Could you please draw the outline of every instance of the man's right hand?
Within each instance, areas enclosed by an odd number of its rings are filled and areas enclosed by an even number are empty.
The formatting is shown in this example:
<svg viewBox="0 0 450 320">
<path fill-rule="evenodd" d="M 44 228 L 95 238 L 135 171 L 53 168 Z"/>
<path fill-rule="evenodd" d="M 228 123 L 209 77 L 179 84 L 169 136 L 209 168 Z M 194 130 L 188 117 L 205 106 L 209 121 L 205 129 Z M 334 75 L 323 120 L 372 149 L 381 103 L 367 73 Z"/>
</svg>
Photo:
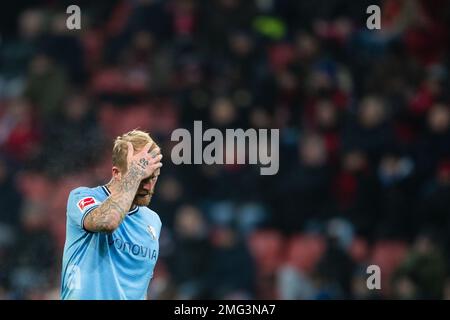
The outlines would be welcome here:
<svg viewBox="0 0 450 320">
<path fill-rule="evenodd" d="M 127 144 L 128 148 L 127 161 L 128 166 L 127 167 L 129 173 L 133 172 L 138 177 L 142 180 L 147 178 L 151 176 L 154 172 L 162 166 L 161 159 L 162 159 L 162 155 L 159 148 L 157 147 L 151 151 L 150 150 L 154 143 L 149 143 L 138 153 L 134 154 L 134 149 L 132 144 L 129 141 Z"/>
</svg>

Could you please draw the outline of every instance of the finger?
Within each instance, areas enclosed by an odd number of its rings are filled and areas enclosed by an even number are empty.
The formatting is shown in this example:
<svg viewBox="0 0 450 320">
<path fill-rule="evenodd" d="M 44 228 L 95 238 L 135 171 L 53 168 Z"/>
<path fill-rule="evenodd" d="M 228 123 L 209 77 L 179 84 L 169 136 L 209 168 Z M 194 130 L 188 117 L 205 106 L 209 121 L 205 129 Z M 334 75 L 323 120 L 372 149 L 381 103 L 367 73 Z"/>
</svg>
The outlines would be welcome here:
<svg viewBox="0 0 450 320">
<path fill-rule="evenodd" d="M 127 156 L 128 162 L 130 161 L 134 153 L 134 149 L 132 144 L 131 142 L 127 142 Z"/>
<path fill-rule="evenodd" d="M 150 166 L 151 167 L 153 171 L 155 171 L 162 167 L 163 166 L 162 162 L 159 162 Z"/>
<path fill-rule="evenodd" d="M 151 163 L 149 164 L 154 164 L 158 162 L 160 162 L 163 157 L 162 154 L 160 154 L 152 158 L 150 158 L 149 162 Z"/>
<path fill-rule="evenodd" d="M 149 151 L 154 143 L 155 142 L 150 142 L 146 144 L 142 150 L 143 153 L 149 153 Z"/>
<path fill-rule="evenodd" d="M 153 163 L 151 164 L 150 167 L 158 169 L 156 168 L 159 168 L 161 165 L 162 167 L 162 162 L 158 161 L 159 162 Z"/>
<path fill-rule="evenodd" d="M 150 155 L 153 157 L 151 158 L 155 158 L 159 153 L 160 155 L 161 151 L 159 147 L 156 148 L 150 152 Z"/>
</svg>

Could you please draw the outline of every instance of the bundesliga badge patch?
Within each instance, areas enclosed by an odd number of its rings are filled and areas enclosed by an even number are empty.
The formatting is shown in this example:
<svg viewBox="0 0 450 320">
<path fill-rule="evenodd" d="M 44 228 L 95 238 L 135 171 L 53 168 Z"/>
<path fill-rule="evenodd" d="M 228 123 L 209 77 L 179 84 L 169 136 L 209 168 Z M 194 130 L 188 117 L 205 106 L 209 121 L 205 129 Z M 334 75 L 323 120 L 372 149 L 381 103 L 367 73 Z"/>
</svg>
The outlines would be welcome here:
<svg viewBox="0 0 450 320">
<path fill-rule="evenodd" d="M 87 208 L 92 206 L 93 205 L 97 203 L 96 199 L 92 197 L 82 198 L 78 203 L 78 206 L 82 212 L 83 211 Z"/>
</svg>

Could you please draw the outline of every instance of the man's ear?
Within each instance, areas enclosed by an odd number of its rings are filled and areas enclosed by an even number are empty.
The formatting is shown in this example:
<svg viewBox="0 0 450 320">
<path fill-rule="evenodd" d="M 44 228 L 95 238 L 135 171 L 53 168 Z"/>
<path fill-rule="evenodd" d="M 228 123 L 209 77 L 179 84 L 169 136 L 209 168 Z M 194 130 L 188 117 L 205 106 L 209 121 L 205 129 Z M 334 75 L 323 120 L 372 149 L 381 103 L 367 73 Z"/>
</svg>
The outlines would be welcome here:
<svg viewBox="0 0 450 320">
<path fill-rule="evenodd" d="M 114 179 L 119 180 L 121 179 L 122 173 L 120 169 L 118 167 L 114 166 L 112 168 L 112 176 Z"/>
</svg>

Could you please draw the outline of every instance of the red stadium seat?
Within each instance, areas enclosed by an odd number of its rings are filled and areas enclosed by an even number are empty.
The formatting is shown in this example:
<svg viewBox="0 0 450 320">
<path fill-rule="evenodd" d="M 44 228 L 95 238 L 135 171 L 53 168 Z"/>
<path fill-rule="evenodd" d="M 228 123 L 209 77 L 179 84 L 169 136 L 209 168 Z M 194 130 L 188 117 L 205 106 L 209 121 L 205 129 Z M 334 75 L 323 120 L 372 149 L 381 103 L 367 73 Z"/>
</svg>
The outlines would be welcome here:
<svg viewBox="0 0 450 320">
<path fill-rule="evenodd" d="M 287 252 L 287 264 L 291 265 L 303 272 L 310 273 L 312 272 L 317 264 L 324 253 L 326 248 L 326 244 L 325 240 L 322 236 L 318 235 L 308 234 L 300 234 L 292 237 L 289 242 Z"/>
<path fill-rule="evenodd" d="M 99 122 L 104 132 L 112 139 L 124 132 L 137 128 L 140 128 L 144 130 L 149 130 L 155 133 L 162 133 L 170 135 L 171 131 L 177 128 L 178 124 L 178 117 L 174 106 L 168 101 L 161 100 L 154 103 L 141 104 L 118 107 L 111 104 L 103 104 L 100 109 L 99 114 Z"/>
<path fill-rule="evenodd" d="M 99 64 L 102 58 L 102 50 L 104 49 L 105 39 L 103 34 L 97 30 L 86 30 L 83 35 L 81 39 L 84 51 L 84 57 L 86 61 L 87 69 L 90 71 L 94 72 Z"/>
<path fill-rule="evenodd" d="M 404 260 L 408 251 L 408 247 L 406 243 L 402 241 L 391 241 L 383 240 L 376 243 L 373 248 L 370 260 L 370 264 L 374 264 L 379 266 L 381 270 L 381 289 L 384 293 L 388 293 L 390 289 L 389 286 L 389 281 L 392 274 L 396 269 Z"/>
<path fill-rule="evenodd" d="M 357 262 L 362 263 L 366 261 L 369 257 L 369 246 L 367 242 L 364 238 L 359 237 L 355 237 L 357 238 L 354 238 L 351 244 L 349 249 L 349 253 L 352 259 Z"/>
<path fill-rule="evenodd" d="M 269 47 L 269 62 L 272 70 L 281 70 L 291 63 L 295 56 L 295 52 L 293 46 L 288 44 L 277 44 Z"/>
<path fill-rule="evenodd" d="M 275 287 L 276 272 L 284 260 L 284 238 L 278 231 L 272 230 L 260 230 L 252 233 L 248 238 L 248 247 L 255 261 L 257 270 L 257 286 L 256 290 L 258 299 L 277 299 L 276 286 Z"/>
<path fill-rule="evenodd" d="M 109 137 L 114 138 L 124 132 L 137 128 L 148 130 L 152 128 L 152 124 L 154 117 L 152 117 L 152 107 L 149 105 L 144 105 L 128 106 L 123 108 L 119 108 L 112 105 L 104 104 L 100 110 L 99 117 L 100 124 L 103 130 Z"/>
<path fill-rule="evenodd" d="M 258 271 L 260 275 L 270 275 L 274 273 L 283 261 L 283 238 L 281 234 L 274 230 L 260 230 L 252 233 L 248 239 L 248 247 L 257 265 Z"/>
<path fill-rule="evenodd" d="M 52 191 L 52 183 L 45 175 L 37 173 L 33 173 L 29 172 L 20 174 L 17 179 L 17 187 L 26 199 L 37 202 L 41 202 L 48 198 Z"/>
<path fill-rule="evenodd" d="M 92 81 L 91 87 L 93 92 L 97 94 L 112 93 L 125 93 L 127 89 L 123 79 L 123 76 L 117 68 L 110 68 L 101 70 L 94 74 Z"/>
</svg>

